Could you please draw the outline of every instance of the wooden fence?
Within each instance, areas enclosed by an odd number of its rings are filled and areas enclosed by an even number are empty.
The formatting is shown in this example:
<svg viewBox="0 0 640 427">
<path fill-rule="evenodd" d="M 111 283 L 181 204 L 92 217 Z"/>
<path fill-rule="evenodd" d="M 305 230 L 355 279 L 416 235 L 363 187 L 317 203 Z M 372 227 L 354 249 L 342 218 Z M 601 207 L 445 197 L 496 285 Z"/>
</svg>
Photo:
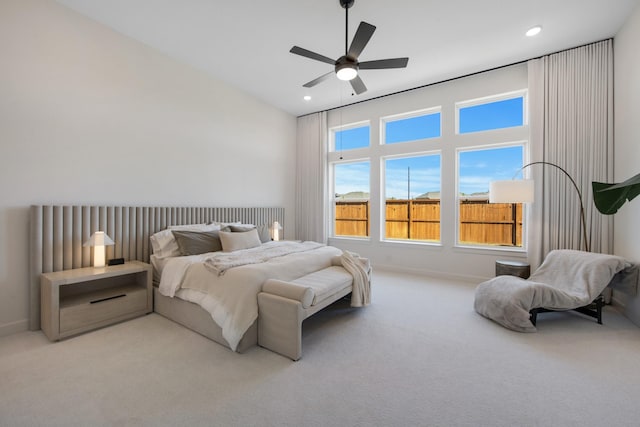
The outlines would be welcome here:
<svg viewBox="0 0 640 427">
<path fill-rule="evenodd" d="M 522 204 L 491 204 L 486 200 L 461 200 L 460 205 L 460 223 L 459 236 L 461 244 L 475 244 L 509 246 L 522 246 Z M 434 241 L 440 241 L 440 200 L 417 199 L 415 200 L 386 200 L 386 211 L 385 238 L 390 239 Z M 337 201 L 336 205 L 335 218 L 335 234 L 339 236 L 347 236 L 364 237 L 369 236 L 370 224 L 370 209 L 368 201 Z"/>
</svg>

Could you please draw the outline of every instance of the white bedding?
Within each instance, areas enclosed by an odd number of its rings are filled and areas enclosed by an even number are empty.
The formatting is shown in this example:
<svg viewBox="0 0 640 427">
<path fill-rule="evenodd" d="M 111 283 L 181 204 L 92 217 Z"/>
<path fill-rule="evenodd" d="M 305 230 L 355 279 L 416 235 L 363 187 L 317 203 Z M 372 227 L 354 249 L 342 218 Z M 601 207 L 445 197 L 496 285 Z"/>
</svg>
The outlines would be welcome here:
<svg viewBox="0 0 640 427">
<path fill-rule="evenodd" d="M 330 266 L 332 258 L 343 253 L 339 248 L 322 245 L 311 250 L 308 245 L 301 244 L 301 251 L 252 264 L 243 265 L 227 269 L 222 276 L 206 267 L 206 261 L 224 253 L 210 253 L 198 255 L 170 258 L 164 265 L 159 287 L 160 294 L 171 297 L 178 296 L 196 303 L 209 312 L 217 325 L 221 327 L 223 335 L 234 352 L 241 338 L 257 318 L 258 314 L 257 296 L 265 280 L 272 278 L 289 281 L 310 273 Z M 290 242 L 270 242 L 260 246 L 265 250 L 281 244 Z M 251 255 L 256 248 L 237 251 L 240 256 L 243 252 Z M 192 290 L 197 292 L 182 292 L 185 290 Z"/>
<path fill-rule="evenodd" d="M 205 260 L 205 264 L 210 270 L 219 275 L 223 275 L 228 269 L 249 264 L 255 264 L 265 262 L 271 259 L 287 255 L 293 253 L 306 251 L 316 249 L 324 245 L 311 241 L 302 242 L 290 241 L 284 241 L 280 242 L 269 242 L 256 247 L 241 251 L 225 252 L 216 253 Z"/>
</svg>

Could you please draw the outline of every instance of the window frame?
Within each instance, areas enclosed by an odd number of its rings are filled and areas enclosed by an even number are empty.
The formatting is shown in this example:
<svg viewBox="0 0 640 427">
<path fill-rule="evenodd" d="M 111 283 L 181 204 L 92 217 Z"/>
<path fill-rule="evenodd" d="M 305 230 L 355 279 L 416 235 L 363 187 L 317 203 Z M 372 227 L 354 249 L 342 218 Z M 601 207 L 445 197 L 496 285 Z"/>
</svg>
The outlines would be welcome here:
<svg viewBox="0 0 640 427">
<path fill-rule="evenodd" d="M 457 193 L 459 185 L 459 157 L 458 150 L 471 151 L 485 148 L 524 144 L 523 155 L 525 163 L 530 154 L 528 90 L 525 84 L 516 86 L 510 81 L 504 85 L 515 90 L 497 90 L 487 96 L 485 88 L 476 87 L 453 90 L 451 94 L 442 92 L 428 98 L 409 100 L 409 111 L 393 114 L 388 114 L 403 107 L 399 104 L 391 102 L 380 109 L 375 108 L 354 110 L 346 107 L 330 119 L 330 135 L 333 151 L 329 150 L 326 158 L 329 180 L 326 184 L 331 190 L 327 223 L 328 239 L 359 241 L 365 240 L 372 244 L 399 248 L 414 246 L 439 248 L 447 253 L 463 252 L 480 254 L 497 253 L 524 253 L 527 248 L 526 232 L 530 209 L 525 205 L 523 211 L 522 247 L 459 244 L 460 234 L 460 197 Z M 439 152 L 440 160 L 441 197 L 440 242 L 397 239 L 390 240 L 386 238 L 386 173 L 384 163 L 386 159 L 413 157 Z M 369 208 L 369 236 L 336 236 L 335 181 L 332 165 L 337 163 L 367 161 L 370 165 Z M 459 108 L 515 98 L 522 98 L 522 125 L 459 134 Z M 386 123 L 439 112 L 440 136 L 386 144 Z M 364 148 L 335 151 L 335 131 L 370 125 L 370 145 Z M 347 124 L 342 123 L 346 117 Z M 426 104 L 431 106 L 422 108 Z"/>
<path fill-rule="evenodd" d="M 330 201 L 329 205 L 331 214 L 330 217 L 329 236 L 332 238 L 361 240 L 370 241 L 372 236 L 371 229 L 372 229 L 371 216 L 371 191 L 372 169 L 372 162 L 370 157 L 357 157 L 346 159 L 341 158 L 339 159 L 331 161 L 327 164 L 329 172 L 328 174 L 329 178 Z M 335 169 L 336 165 L 345 164 L 361 163 L 364 162 L 369 162 L 369 227 L 367 236 L 336 235 L 336 204 L 337 200 L 336 195 L 336 176 Z M 351 152 L 355 150 L 348 150 Z"/>
<path fill-rule="evenodd" d="M 442 161 L 443 155 L 442 151 L 439 147 L 438 149 L 423 151 L 413 151 L 409 153 L 380 155 L 380 193 L 381 197 L 380 202 L 380 222 L 379 226 L 380 230 L 380 242 L 393 243 L 422 244 L 423 245 L 442 246 L 442 232 L 441 228 L 442 224 L 441 217 L 439 222 L 440 226 L 440 231 L 438 241 L 433 241 L 406 239 L 390 239 L 386 237 L 386 203 L 387 199 L 386 188 L 386 160 L 400 159 L 429 156 L 438 155 L 440 158 L 440 167 L 439 171 L 440 179 L 440 203 L 442 203 L 442 182 L 443 176 L 442 169 Z"/>
<path fill-rule="evenodd" d="M 489 132 L 494 132 L 506 129 L 514 129 L 528 126 L 529 115 L 528 112 L 528 89 L 523 89 L 521 90 L 513 91 L 472 99 L 455 102 L 455 136 L 462 136 L 476 134 L 483 134 Z M 460 110 L 465 108 L 518 98 L 523 97 L 523 124 L 520 126 L 512 126 L 503 128 L 489 129 L 479 131 L 462 133 L 460 131 Z"/>
<path fill-rule="evenodd" d="M 442 106 L 436 106 L 408 112 L 395 114 L 382 117 L 379 118 L 380 125 L 379 134 L 380 136 L 379 141 L 379 145 L 392 146 L 422 141 L 432 141 L 442 139 L 442 126 L 443 122 L 442 113 Z M 392 143 L 386 143 L 386 123 L 435 114 L 439 114 L 439 135 L 435 137 L 423 138 L 416 139 Z"/>
<path fill-rule="evenodd" d="M 460 241 L 460 203 L 461 199 L 460 192 L 460 153 L 464 152 L 488 150 L 499 148 L 522 147 L 522 166 L 526 165 L 529 160 L 529 151 L 530 143 L 527 139 L 483 144 L 461 146 L 456 148 L 455 153 L 455 236 L 454 247 L 459 248 L 469 249 L 488 250 L 497 249 L 516 252 L 525 252 L 527 248 L 527 231 L 528 221 L 524 220 L 528 217 L 528 207 L 526 203 L 523 204 L 522 209 L 523 222 L 522 231 L 522 246 L 504 246 L 462 243 Z M 517 174 L 518 170 L 513 173 Z"/>
<path fill-rule="evenodd" d="M 371 124 L 370 120 L 365 120 L 363 121 L 353 122 L 348 124 L 337 126 L 329 128 L 329 142 L 328 153 L 338 153 L 353 152 L 359 150 L 369 150 L 372 145 Z M 338 150 L 336 146 L 336 132 L 339 132 L 359 128 L 364 127 L 369 126 L 369 137 L 368 146 L 350 149 L 342 149 Z"/>
</svg>

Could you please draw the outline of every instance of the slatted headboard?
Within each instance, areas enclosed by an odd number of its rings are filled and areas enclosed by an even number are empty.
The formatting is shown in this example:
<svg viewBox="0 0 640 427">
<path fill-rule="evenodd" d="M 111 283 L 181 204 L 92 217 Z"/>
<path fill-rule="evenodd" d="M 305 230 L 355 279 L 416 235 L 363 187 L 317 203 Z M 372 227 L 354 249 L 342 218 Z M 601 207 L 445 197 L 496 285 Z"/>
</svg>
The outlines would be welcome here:
<svg viewBox="0 0 640 427">
<path fill-rule="evenodd" d="M 40 274 L 44 273 L 90 266 L 92 253 L 89 247 L 83 247 L 83 243 L 88 240 L 92 233 L 99 230 L 103 231 L 114 240 L 115 245 L 107 247 L 106 258 L 121 258 L 149 262 L 151 251 L 149 236 L 171 225 L 178 225 L 204 223 L 215 221 L 228 222 L 237 221 L 259 225 L 272 223 L 277 221 L 284 225 L 284 207 L 246 207 L 236 208 L 214 207 L 149 207 L 111 206 L 67 206 L 33 205 L 30 210 L 30 313 L 29 326 L 30 330 L 40 330 Z"/>
</svg>

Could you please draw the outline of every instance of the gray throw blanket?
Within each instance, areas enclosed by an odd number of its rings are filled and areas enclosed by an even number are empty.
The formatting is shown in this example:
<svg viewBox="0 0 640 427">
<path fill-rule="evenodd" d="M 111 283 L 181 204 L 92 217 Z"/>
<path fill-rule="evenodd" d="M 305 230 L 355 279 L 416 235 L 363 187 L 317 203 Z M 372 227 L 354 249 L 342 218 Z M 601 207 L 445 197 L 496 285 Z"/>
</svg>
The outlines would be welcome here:
<svg viewBox="0 0 640 427">
<path fill-rule="evenodd" d="M 269 242 L 257 247 L 233 252 L 216 252 L 209 256 L 205 261 L 205 267 L 211 271 L 219 275 L 223 275 L 228 269 L 245 265 L 263 263 L 275 258 L 280 257 L 294 253 L 309 251 L 324 246 L 319 243 L 311 241 L 300 242 L 296 241 L 279 241 L 277 242 Z"/>
<path fill-rule="evenodd" d="M 476 289 L 474 307 L 478 313 L 512 330 L 523 332 L 535 332 L 537 328 L 530 322 L 530 310 L 537 308 L 544 308 L 556 310 L 569 310 L 589 304 L 604 290 L 618 272 L 632 265 L 623 258 L 617 256 L 570 250 L 554 250 L 549 253 L 540 267 L 526 280 L 513 276 L 499 276 L 482 283 Z"/>
</svg>

